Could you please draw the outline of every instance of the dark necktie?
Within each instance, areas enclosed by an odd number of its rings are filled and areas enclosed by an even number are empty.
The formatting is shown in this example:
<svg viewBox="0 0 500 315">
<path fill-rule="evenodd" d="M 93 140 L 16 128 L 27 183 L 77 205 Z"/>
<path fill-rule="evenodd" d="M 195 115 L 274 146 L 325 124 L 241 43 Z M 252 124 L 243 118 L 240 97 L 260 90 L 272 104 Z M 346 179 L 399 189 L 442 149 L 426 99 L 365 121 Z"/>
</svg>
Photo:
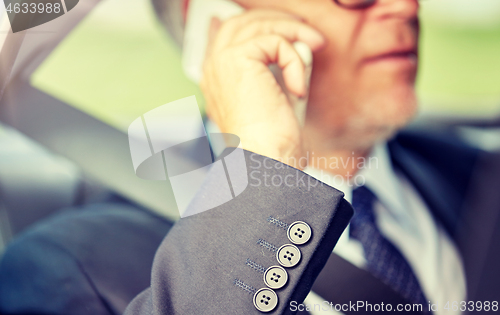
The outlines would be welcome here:
<svg viewBox="0 0 500 315">
<path fill-rule="evenodd" d="M 350 224 L 350 236 L 361 242 L 365 253 L 365 257 L 367 261 L 367 268 L 372 274 L 412 303 L 419 303 L 423 305 L 423 310 L 427 309 L 427 302 L 417 279 L 411 267 L 398 249 L 381 234 L 376 224 L 373 209 L 373 204 L 377 197 L 366 187 L 362 186 L 353 191 L 353 200 L 352 204 L 355 211 L 355 214 Z"/>
</svg>

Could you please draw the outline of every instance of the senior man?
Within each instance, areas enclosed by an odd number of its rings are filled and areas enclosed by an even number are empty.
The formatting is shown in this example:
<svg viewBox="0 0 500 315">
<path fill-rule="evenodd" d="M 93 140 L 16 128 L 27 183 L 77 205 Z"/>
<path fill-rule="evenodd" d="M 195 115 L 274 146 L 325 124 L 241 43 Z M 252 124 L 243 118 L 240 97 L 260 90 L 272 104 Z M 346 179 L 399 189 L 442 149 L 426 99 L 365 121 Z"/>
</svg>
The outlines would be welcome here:
<svg viewBox="0 0 500 315">
<path fill-rule="evenodd" d="M 114 211 L 112 215 L 87 213 L 84 218 L 69 214 L 39 228 L 7 251 L 3 269 L 16 289 L 0 295 L 9 313 L 25 313 L 36 309 L 48 313 L 75 314 L 118 314 L 145 283 L 152 257 L 151 244 L 158 244 L 163 233 L 168 233 L 155 253 L 149 287 L 135 298 L 126 309 L 127 314 L 289 314 L 304 310 L 313 313 L 347 313 L 397 310 L 412 313 L 430 313 L 461 312 L 445 303 L 466 300 L 466 277 L 456 239 L 461 212 L 478 152 L 449 139 L 423 133 L 399 132 L 413 117 L 417 109 L 414 85 L 418 66 L 418 0 L 236 0 L 248 11 L 227 21 L 213 20 L 201 87 L 206 99 L 208 117 L 221 131 L 239 135 L 245 153 L 250 182 L 246 190 L 233 200 L 214 209 L 182 219 L 170 229 L 170 224 L 149 216 L 140 220 L 132 209 Z M 305 125 L 301 127 L 285 94 L 268 68 L 271 63 L 282 67 L 285 84 L 289 91 L 299 97 L 307 95 L 303 62 L 291 44 L 295 41 L 305 42 L 313 52 L 314 60 Z M 159 0 L 154 2 L 170 32 L 180 42 L 189 5 L 188 0 Z M 48 290 L 31 290 L 28 298 L 21 298 L 26 290 L 18 279 L 24 270 L 14 262 L 30 254 L 28 267 L 34 265 L 45 275 L 37 286 Z M 56 268 L 38 266 L 36 254 L 23 250 L 27 244 L 58 252 Z M 191 205 L 203 204 L 209 196 L 217 195 L 221 180 L 216 173 L 211 173 Z M 42 299 L 58 294 L 56 288 L 69 279 L 72 289 L 59 292 L 56 304 L 44 305 Z M 56 242 L 45 236 L 58 229 L 63 231 L 69 220 L 73 229 L 58 233 Z M 60 235 L 74 231 L 80 235 L 73 243 Z M 86 235 L 98 240 L 102 229 L 104 242 L 85 242 Z M 350 201 L 356 213 L 346 230 L 352 214 L 351 206 L 344 200 Z M 154 233 L 142 233 L 153 225 Z M 269 184 L 269 178 L 283 179 Z M 128 241 L 119 241 L 126 232 Z"/>
<path fill-rule="evenodd" d="M 436 180 L 441 176 L 432 172 L 449 172 L 436 167 L 432 151 L 440 147 L 443 158 L 447 153 L 445 144 L 410 135 L 401 135 L 388 145 L 386 141 L 411 120 L 417 109 L 414 87 L 417 65 L 419 28 L 417 0 L 307 0 L 268 1 L 264 0 L 236 0 L 248 11 L 225 22 L 212 20 L 210 48 L 206 57 L 201 87 L 207 102 L 208 117 L 224 132 L 236 134 L 240 137 L 244 149 L 288 164 L 342 191 L 357 212 L 349 227 L 343 234 L 327 266 L 304 304 L 293 299 L 302 297 L 297 292 L 308 291 L 312 281 L 306 268 L 299 273 L 289 272 L 289 277 L 299 278 L 288 291 L 275 290 L 279 304 L 270 310 L 286 313 L 320 303 L 325 299 L 340 304 L 341 294 L 331 287 L 363 287 L 364 283 L 355 281 L 356 271 L 342 283 L 336 282 L 340 277 L 327 274 L 327 270 L 341 269 L 349 274 L 350 267 L 341 268 L 340 264 L 352 265 L 369 272 L 374 282 L 378 280 L 409 302 L 423 305 L 422 312 L 429 312 L 428 304 L 465 300 L 465 281 L 461 258 L 452 239 L 455 220 L 444 214 L 450 205 L 441 208 L 445 196 L 434 195 L 425 182 Z M 151 288 L 133 302 L 128 311 L 133 314 L 146 305 L 152 307 L 153 313 L 165 314 L 198 309 L 195 305 L 199 294 L 188 295 L 179 304 L 169 298 L 176 295 L 167 254 L 177 244 L 167 238 L 160 248 L 154 268 Z M 305 126 L 300 127 L 286 96 L 269 70 L 268 65 L 274 63 L 282 68 L 285 84 L 289 91 L 299 97 L 306 95 L 304 65 L 291 44 L 295 41 L 303 41 L 312 49 L 314 58 Z M 252 313 L 251 298 L 236 290 L 222 302 L 210 301 L 211 287 L 216 291 L 219 286 L 206 284 L 200 292 L 207 292 L 200 310 L 228 309 L 228 313 Z M 174 37 L 181 38 L 182 20 L 175 19 L 176 10 L 165 10 L 163 17 Z M 446 181 L 438 184 L 455 191 L 459 195 L 464 188 Z M 231 205 L 234 211 L 241 211 L 247 201 L 236 199 Z M 267 307 L 260 308 L 261 296 L 255 294 L 253 306 L 262 311 Z M 214 271 L 214 282 L 224 281 L 216 274 L 231 266 L 220 265 L 221 270 Z M 433 170 L 425 174 L 417 163 L 430 164 Z M 230 249 L 239 244 L 237 234 L 235 240 L 224 246 Z M 318 214 L 304 213 L 304 222 Z M 258 282 L 253 279 L 247 284 L 258 289 Z M 358 298 L 374 295 L 374 286 L 367 295 L 359 294 Z M 315 189 L 316 193 L 328 195 L 332 192 Z M 187 1 L 182 1 L 180 8 L 189 8 Z M 461 172 L 468 168 L 458 164 Z M 269 199 L 283 197 L 270 194 Z M 453 207 L 461 202 L 454 199 Z M 196 258 L 188 255 L 186 261 Z M 324 283 L 330 279 L 330 288 Z M 432 309 L 439 314 L 444 310 Z"/>
</svg>

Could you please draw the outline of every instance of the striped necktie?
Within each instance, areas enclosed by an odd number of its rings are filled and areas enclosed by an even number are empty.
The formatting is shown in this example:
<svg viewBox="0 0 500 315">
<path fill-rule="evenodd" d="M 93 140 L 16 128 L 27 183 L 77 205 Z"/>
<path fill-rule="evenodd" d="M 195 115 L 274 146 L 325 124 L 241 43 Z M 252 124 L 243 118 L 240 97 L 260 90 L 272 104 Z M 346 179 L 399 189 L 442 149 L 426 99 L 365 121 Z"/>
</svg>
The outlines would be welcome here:
<svg viewBox="0 0 500 315">
<path fill-rule="evenodd" d="M 406 299 L 412 303 L 419 303 L 423 305 L 423 311 L 427 309 L 426 299 L 420 286 L 418 280 L 409 264 L 396 247 L 382 235 L 377 226 L 373 209 L 373 205 L 376 197 L 367 187 L 361 186 L 353 191 L 353 200 L 352 204 L 355 211 L 355 214 L 350 224 L 350 236 L 359 241 L 363 247 L 367 264 L 367 270 Z"/>
</svg>

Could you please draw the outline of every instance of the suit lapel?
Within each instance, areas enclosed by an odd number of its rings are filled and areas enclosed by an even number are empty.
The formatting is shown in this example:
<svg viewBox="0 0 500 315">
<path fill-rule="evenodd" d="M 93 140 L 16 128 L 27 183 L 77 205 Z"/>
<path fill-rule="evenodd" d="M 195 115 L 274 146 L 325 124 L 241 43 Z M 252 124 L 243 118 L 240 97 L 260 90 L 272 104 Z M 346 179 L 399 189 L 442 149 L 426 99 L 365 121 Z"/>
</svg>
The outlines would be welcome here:
<svg viewBox="0 0 500 315">
<path fill-rule="evenodd" d="M 434 164 L 423 156 L 409 148 L 401 144 L 399 137 L 389 143 L 389 149 L 393 164 L 398 169 L 406 176 L 417 190 L 429 208 L 433 215 L 444 227 L 450 236 L 454 237 L 456 230 L 459 217 L 459 213 L 462 206 L 463 198 L 458 190 L 450 183 L 454 180 L 445 176 L 442 171 L 439 165 Z M 438 150 L 438 148 L 429 147 L 428 150 Z"/>
</svg>

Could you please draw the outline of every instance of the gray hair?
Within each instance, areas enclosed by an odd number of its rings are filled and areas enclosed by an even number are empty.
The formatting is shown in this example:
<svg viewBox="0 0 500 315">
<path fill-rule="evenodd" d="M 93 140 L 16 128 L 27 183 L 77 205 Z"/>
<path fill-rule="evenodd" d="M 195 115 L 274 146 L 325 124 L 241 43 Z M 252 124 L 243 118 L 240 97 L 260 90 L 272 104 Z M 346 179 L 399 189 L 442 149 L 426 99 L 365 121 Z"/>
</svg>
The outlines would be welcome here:
<svg viewBox="0 0 500 315">
<path fill-rule="evenodd" d="M 184 24 L 182 12 L 182 0 L 152 0 L 152 4 L 157 16 L 175 42 L 179 47 L 182 47 L 184 32 Z"/>
</svg>

